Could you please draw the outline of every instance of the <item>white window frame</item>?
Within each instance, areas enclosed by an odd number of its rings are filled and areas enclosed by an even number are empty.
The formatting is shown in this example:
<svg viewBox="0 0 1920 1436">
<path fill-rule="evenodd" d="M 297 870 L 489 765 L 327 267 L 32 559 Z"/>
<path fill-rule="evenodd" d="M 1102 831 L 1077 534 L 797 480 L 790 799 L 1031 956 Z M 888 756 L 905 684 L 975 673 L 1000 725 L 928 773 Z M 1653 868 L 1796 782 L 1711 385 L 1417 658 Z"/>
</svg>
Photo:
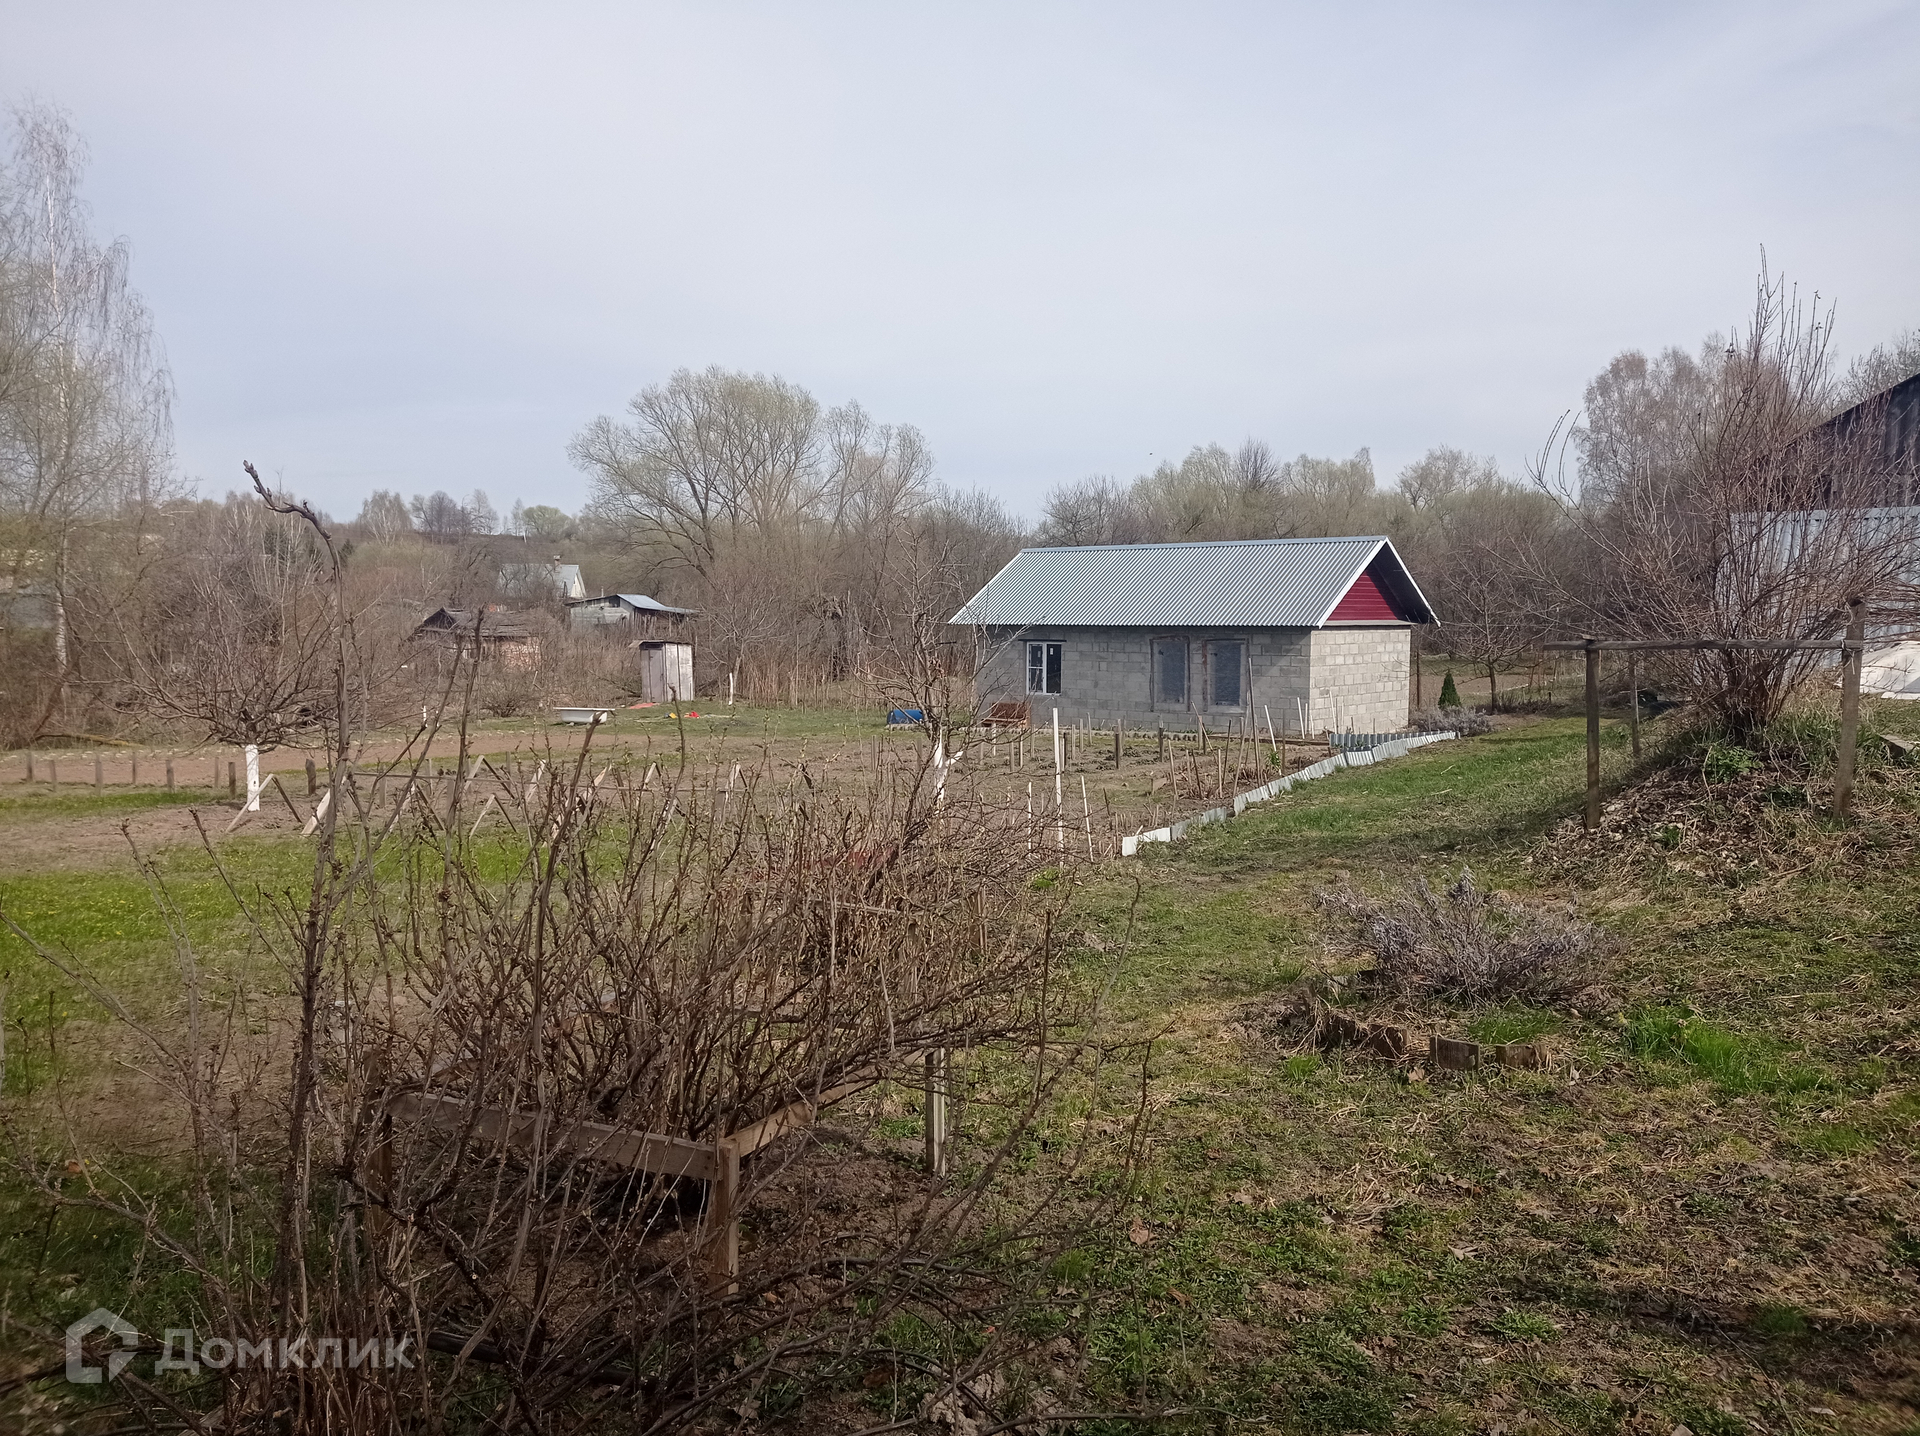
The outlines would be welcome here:
<svg viewBox="0 0 1920 1436">
<path fill-rule="evenodd" d="M 1062 692 L 1064 675 L 1064 644 L 1057 641 L 1037 640 L 1026 643 L 1027 667 L 1027 693 L 1031 696 L 1057 696 Z M 1048 686 L 1049 659 L 1051 659 L 1051 678 L 1053 686 Z"/>
</svg>

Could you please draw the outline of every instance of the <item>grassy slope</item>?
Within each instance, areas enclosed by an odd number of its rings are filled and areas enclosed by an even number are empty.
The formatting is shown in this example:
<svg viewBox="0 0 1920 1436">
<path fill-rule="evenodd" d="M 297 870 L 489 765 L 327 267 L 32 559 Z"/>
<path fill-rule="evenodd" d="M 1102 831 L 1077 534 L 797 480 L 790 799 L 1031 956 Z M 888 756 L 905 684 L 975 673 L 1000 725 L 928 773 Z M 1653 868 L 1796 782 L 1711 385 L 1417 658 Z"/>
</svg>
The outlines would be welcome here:
<svg viewBox="0 0 1920 1436">
<path fill-rule="evenodd" d="M 1919 1261 L 1913 1030 L 1904 1006 L 1917 970 L 1912 872 L 1861 872 L 1851 881 L 1804 879 L 1761 894 L 1697 890 L 1680 880 L 1580 896 L 1625 937 L 1621 1012 L 1608 1022 L 1521 1011 L 1458 1014 L 1461 1028 L 1499 1040 L 1551 1029 L 1567 1059 L 1552 1072 L 1412 1082 L 1383 1063 L 1297 1053 L 1264 1022 L 1273 997 L 1318 957 L 1312 890 L 1344 872 L 1363 884 L 1409 863 L 1433 873 L 1465 860 L 1500 885 L 1537 886 L 1521 851 L 1528 837 L 1578 808 L 1582 763 L 1579 725 L 1558 720 L 1428 750 L 1388 767 L 1337 775 L 1145 863 L 1121 1000 L 1135 1022 L 1160 1027 L 1158 1138 L 1137 1227 L 1076 1261 L 1062 1316 L 1089 1329 L 1090 1379 L 1107 1400 L 1186 1405 L 1199 1426 L 1244 1420 L 1296 1431 L 1388 1430 L 1743 1431 L 1914 1431 Z M 1124 932 L 1132 885 L 1109 879 L 1086 894 L 1088 920 L 1111 941 Z"/>
<path fill-rule="evenodd" d="M 1156 1032 L 1156 1137 L 1135 1233 L 1118 1230 L 1061 1265 L 1055 1320 L 1085 1337 L 1089 1405 L 1182 1406 L 1194 1427 L 1455 1431 L 1748 1431 L 1743 1412 L 1773 1431 L 1912 1430 L 1915 1283 L 1920 1274 L 1911 1019 L 1900 1016 L 1915 974 L 1913 874 L 1901 848 L 1856 881 L 1809 877 L 1755 891 L 1705 890 L 1678 877 L 1583 896 L 1627 941 L 1619 1022 L 1515 1011 L 1461 1015 L 1462 1026 L 1490 1038 L 1553 1030 L 1568 1060 L 1553 1072 L 1409 1084 L 1384 1065 L 1301 1054 L 1269 1032 L 1263 1014 L 1319 952 L 1312 890 L 1343 871 L 1364 884 L 1409 862 L 1434 870 L 1466 860 L 1500 885 L 1542 886 L 1520 855 L 1533 834 L 1578 807 L 1579 726 L 1551 721 L 1428 750 L 1371 771 L 1344 773 L 1103 877 L 1082 898 L 1088 925 L 1117 940 L 1142 883 L 1118 998 L 1129 1020 Z M 130 869 L 0 877 L 0 904 L 107 972 L 167 987 L 171 951 Z M 13 1311 L 75 1312 L 120 1289 L 133 1254 L 105 1224 L 0 1200 L 0 1279 Z M 70 1051 L 84 1043 L 87 1005 L 0 937 L 10 979 L 8 1060 L 14 1082 L 42 1077 L 36 1043 Z M 231 902 L 201 858 L 169 856 L 169 884 L 214 961 L 242 962 L 244 945 Z M 245 877 L 272 885 L 299 883 L 305 845 L 235 840 Z"/>
</svg>

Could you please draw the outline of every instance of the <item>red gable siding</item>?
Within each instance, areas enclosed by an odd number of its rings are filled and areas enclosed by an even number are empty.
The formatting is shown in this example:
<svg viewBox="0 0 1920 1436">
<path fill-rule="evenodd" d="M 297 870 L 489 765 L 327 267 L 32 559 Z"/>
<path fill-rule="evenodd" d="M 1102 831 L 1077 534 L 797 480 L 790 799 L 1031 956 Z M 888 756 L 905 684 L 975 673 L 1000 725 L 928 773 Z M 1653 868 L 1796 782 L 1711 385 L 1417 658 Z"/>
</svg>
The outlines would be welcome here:
<svg viewBox="0 0 1920 1436">
<path fill-rule="evenodd" d="M 1395 621 L 1401 618 L 1369 572 L 1363 572 L 1331 612 L 1328 621 Z"/>
</svg>

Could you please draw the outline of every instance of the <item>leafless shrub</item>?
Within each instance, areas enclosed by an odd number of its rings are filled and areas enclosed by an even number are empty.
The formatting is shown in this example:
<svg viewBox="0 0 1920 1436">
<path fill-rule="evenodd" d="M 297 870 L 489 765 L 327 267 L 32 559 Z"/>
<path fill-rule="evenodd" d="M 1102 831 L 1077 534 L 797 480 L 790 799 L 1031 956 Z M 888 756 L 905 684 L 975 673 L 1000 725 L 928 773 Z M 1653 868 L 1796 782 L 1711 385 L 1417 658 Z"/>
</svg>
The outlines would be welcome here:
<svg viewBox="0 0 1920 1436">
<path fill-rule="evenodd" d="M 1524 904 L 1507 895 L 1483 890 L 1465 867 L 1456 879 L 1438 892 L 1419 876 L 1394 896 L 1379 900 L 1346 888 L 1322 891 L 1317 902 L 1348 925 L 1338 944 L 1347 955 L 1373 958 L 1372 980 L 1384 990 L 1410 996 L 1482 1001 L 1516 998 L 1541 1002 L 1563 1001 L 1597 982 L 1612 944 L 1604 932 L 1563 909 Z"/>
<path fill-rule="evenodd" d="M 1831 351 L 1832 314 L 1762 269 L 1751 319 L 1733 338 L 1711 340 L 1698 361 L 1672 350 L 1652 364 L 1639 354 L 1623 354 L 1588 389 L 1585 421 L 1567 436 L 1579 453 L 1577 484 L 1548 450 L 1533 464 L 1534 479 L 1557 499 L 1583 553 L 1583 561 L 1553 565 L 1521 550 L 1514 555 L 1568 618 L 1595 633 L 1630 639 L 1800 640 L 1838 637 L 1847 623 L 1849 600 L 1865 600 L 1878 623 L 1898 632 L 1920 615 L 1911 563 L 1917 537 L 1911 471 L 1888 460 L 1884 445 L 1889 417 L 1884 399 L 1861 406 L 1847 423 L 1823 425 L 1836 403 Z M 1651 683 L 1691 699 L 1714 727 L 1741 741 L 1765 730 L 1828 654 L 1734 647 L 1663 654 L 1647 664 Z"/>
<path fill-rule="evenodd" d="M 134 1020 L 108 989 L 43 947 L 41 954 L 126 1019 L 146 1046 L 185 1139 L 172 1159 L 117 1161 L 108 1145 L 84 1150 L 84 1195 L 47 1178 L 44 1154 L 28 1151 L 23 1169 L 50 1196 L 131 1222 L 175 1275 L 169 1290 L 191 1292 L 192 1312 L 149 1313 L 153 1326 L 190 1324 L 230 1339 L 334 1359 L 223 1368 L 189 1391 L 163 1391 L 132 1369 L 119 1380 L 143 1420 L 210 1419 L 222 1429 L 672 1431 L 729 1413 L 751 1413 L 770 1386 L 790 1398 L 903 1319 L 954 1354 L 931 1360 L 930 1402 L 1006 1358 L 981 1329 L 1082 1228 L 1082 1204 L 1063 1198 L 1083 1145 L 1115 1125 L 1087 1119 L 1035 1158 L 1030 1133 L 1067 1083 L 1081 1083 L 1106 1057 L 1052 941 L 1053 916 L 1070 885 L 1028 888 L 1031 846 L 944 788 L 930 749 L 896 779 L 851 796 L 816 792 L 804 771 L 782 783 L 679 758 L 622 770 L 593 757 L 590 744 L 532 777 L 473 765 L 432 781 L 421 756 L 442 718 L 456 711 L 459 672 L 399 760 L 370 772 L 347 763 L 348 738 L 338 733 L 310 887 L 275 897 L 232 887 L 291 998 L 266 1014 L 227 1002 L 223 1012 L 185 935 L 183 1032 Z M 964 1116 L 947 1174 L 910 1175 L 896 1156 L 853 1135 L 853 1150 L 826 1158 L 813 1138 L 812 1116 L 835 1098 L 943 1084 Z M 410 1368 L 358 1369 L 319 1342 L 405 1342 L 418 1358 Z M 642 1148 L 738 1168 L 737 1184 L 634 1157 Z M 749 1237 L 728 1278 L 726 1190 Z"/>
<path fill-rule="evenodd" d="M 1420 732 L 1440 732 L 1451 731 L 1463 736 L 1475 736 L 1492 731 L 1492 720 L 1482 711 L 1458 707 L 1418 709 L 1410 717 L 1410 726 Z"/>
</svg>

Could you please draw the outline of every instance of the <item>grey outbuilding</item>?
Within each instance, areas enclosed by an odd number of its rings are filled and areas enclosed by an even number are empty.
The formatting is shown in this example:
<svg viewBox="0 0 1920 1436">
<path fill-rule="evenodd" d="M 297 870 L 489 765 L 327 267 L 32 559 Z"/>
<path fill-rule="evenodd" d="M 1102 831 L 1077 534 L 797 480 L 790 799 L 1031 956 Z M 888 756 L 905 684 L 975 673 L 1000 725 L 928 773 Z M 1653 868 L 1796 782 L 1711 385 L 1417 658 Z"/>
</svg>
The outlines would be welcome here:
<svg viewBox="0 0 1920 1436">
<path fill-rule="evenodd" d="M 1014 715 L 1024 704 L 1036 727 L 1049 722 L 1056 707 L 1063 723 L 1225 730 L 1246 722 L 1288 733 L 1395 731 L 1409 715 L 1412 627 L 1434 621 L 1434 613 L 1391 542 L 1380 536 L 1024 549 L 950 621 L 976 631 L 976 701 L 982 714 Z"/>
</svg>

